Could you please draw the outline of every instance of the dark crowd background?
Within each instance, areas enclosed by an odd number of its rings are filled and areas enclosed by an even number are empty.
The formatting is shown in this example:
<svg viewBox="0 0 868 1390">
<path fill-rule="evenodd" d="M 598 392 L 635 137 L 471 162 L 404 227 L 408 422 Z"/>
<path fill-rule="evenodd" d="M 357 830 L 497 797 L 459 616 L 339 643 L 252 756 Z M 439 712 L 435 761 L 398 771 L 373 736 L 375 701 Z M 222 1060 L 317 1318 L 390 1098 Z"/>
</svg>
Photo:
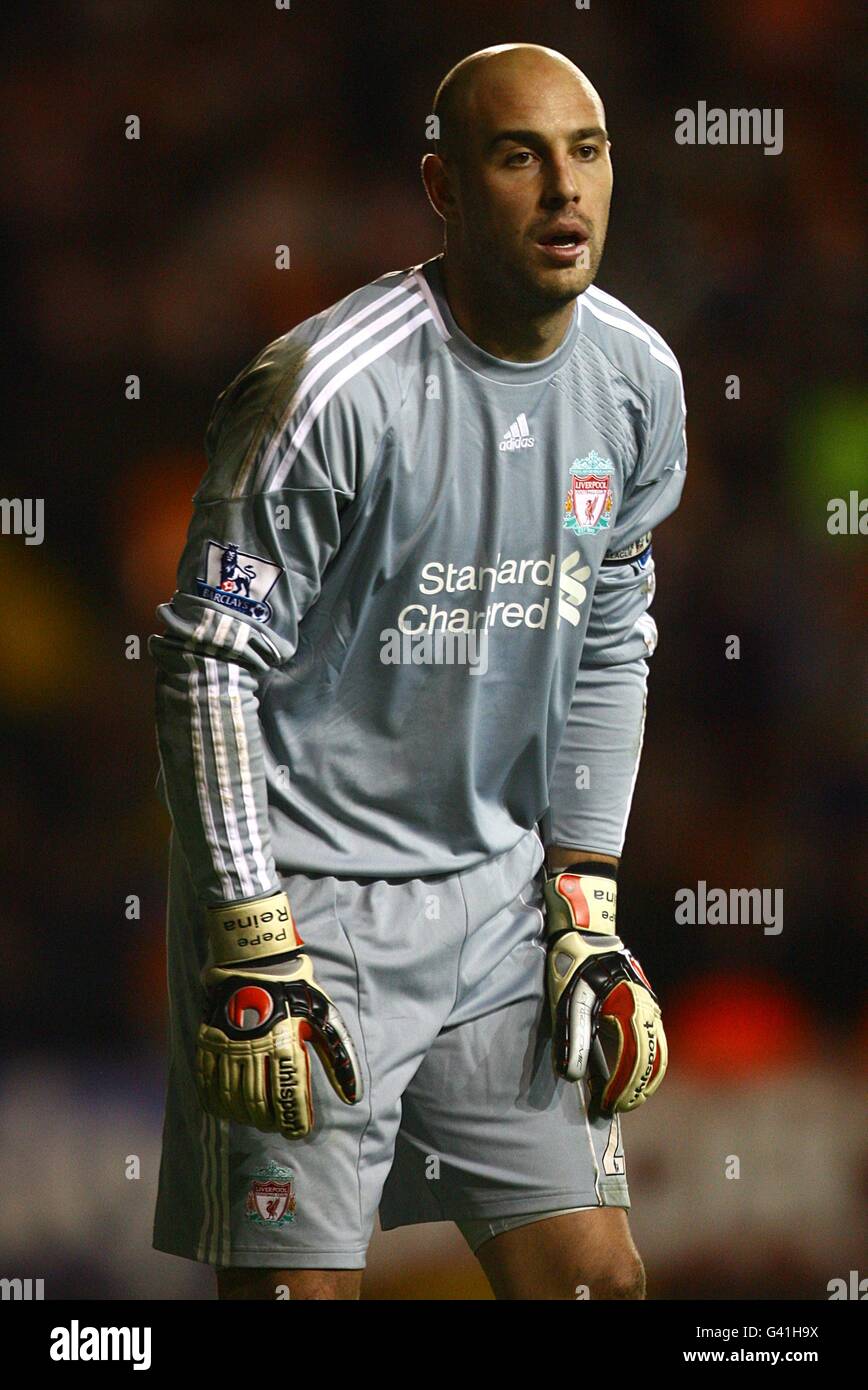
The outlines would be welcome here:
<svg viewBox="0 0 868 1390">
<path fill-rule="evenodd" d="M 622 867 L 624 933 L 662 994 L 673 1060 L 660 1096 L 624 1123 L 634 1231 L 647 1264 L 651 1297 L 828 1297 L 827 1283 L 860 1263 L 857 1214 L 868 1180 L 861 1085 L 868 1040 L 863 982 L 866 538 L 828 533 L 828 499 L 868 493 L 863 330 L 864 252 L 859 196 L 860 6 L 839 0 L 592 0 L 588 11 L 568 3 L 294 0 L 289 11 L 241 0 L 72 0 L 8 10 L 0 92 L 5 133 L 0 160 L 10 314 L 0 347 L 7 400 L 0 494 L 45 498 L 45 543 L 1 537 L 0 696 L 4 737 L 2 943 L 5 988 L 0 1137 L 0 1275 L 46 1277 L 46 1297 L 210 1297 L 209 1271 L 149 1250 L 167 1040 L 163 931 L 168 821 L 154 794 L 153 672 L 144 645 L 170 592 L 203 459 L 202 434 L 215 396 L 263 344 L 377 275 L 435 255 L 442 239 L 418 177 L 435 86 L 449 66 L 476 48 L 517 39 L 552 45 L 579 63 L 602 93 L 613 140 L 615 195 L 600 284 L 663 332 L 685 369 L 690 457 L 684 504 L 656 535 L 658 650 L 652 661 L 647 738 Z M 378 1234 L 371 1251 L 369 1297 L 486 1297 L 486 1286 L 452 1226 Z M 710 106 L 783 108 L 784 151 L 675 144 L 675 111 Z M 783 889 L 783 930 L 676 924 L 674 894 L 698 885 Z M 290 245 L 291 270 L 275 269 L 275 246 Z M 124 138 L 127 115 L 141 117 L 141 140 Z M 128 375 L 141 377 L 141 400 L 124 398 Z M 726 399 L 729 376 L 739 377 L 740 399 Z"/>
</svg>

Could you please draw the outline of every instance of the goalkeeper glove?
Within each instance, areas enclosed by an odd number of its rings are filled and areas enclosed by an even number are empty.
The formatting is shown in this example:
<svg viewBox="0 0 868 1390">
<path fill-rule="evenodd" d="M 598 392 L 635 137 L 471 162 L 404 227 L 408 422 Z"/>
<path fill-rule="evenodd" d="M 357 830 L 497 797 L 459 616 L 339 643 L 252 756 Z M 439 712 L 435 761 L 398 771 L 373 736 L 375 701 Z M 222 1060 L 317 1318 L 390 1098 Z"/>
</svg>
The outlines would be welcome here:
<svg viewBox="0 0 868 1390">
<path fill-rule="evenodd" d="M 641 966 L 616 934 L 616 879 L 614 869 L 604 863 L 577 863 L 546 877 L 544 889 L 547 927 L 547 986 L 552 1013 L 553 1057 L 556 1073 L 571 1081 L 589 1080 L 593 1095 L 594 1083 L 589 1072 L 592 1049 L 599 1032 L 617 1045 L 617 1056 L 611 1075 L 597 1086 L 600 1113 L 607 1116 L 634 1109 L 657 1091 L 667 1068 L 668 1052 L 659 1003 Z"/>
<path fill-rule="evenodd" d="M 214 962 L 201 973 L 207 996 L 206 1012 L 197 1037 L 196 1080 L 202 1108 L 215 1116 L 296 1140 L 309 1134 L 315 1124 L 307 1043 L 312 1044 L 338 1097 L 348 1104 L 356 1104 L 363 1096 L 363 1083 L 355 1048 L 339 1011 L 314 978 L 312 961 L 304 952 L 285 893 L 279 892 L 267 898 L 207 910 Z"/>
</svg>

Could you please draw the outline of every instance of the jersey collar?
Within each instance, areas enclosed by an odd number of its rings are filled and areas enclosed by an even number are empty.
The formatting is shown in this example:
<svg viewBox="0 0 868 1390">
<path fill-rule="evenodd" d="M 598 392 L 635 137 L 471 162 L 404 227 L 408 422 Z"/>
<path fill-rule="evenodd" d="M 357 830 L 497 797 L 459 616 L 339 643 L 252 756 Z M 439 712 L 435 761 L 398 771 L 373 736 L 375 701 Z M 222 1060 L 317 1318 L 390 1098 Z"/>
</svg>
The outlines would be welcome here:
<svg viewBox="0 0 868 1390">
<path fill-rule="evenodd" d="M 507 361 L 485 351 L 464 333 L 454 319 L 446 298 L 440 265 L 442 254 L 415 267 L 415 278 L 431 309 L 433 318 L 449 350 L 479 375 L 510 384 L 522 384 L 547 380 L 568 360 L 574 348 L 579 329 L 581 314 L 581 295 L 575 302 L 574 313 L 564 339 L 554 353 L 538 361 L 526 363 Z"/>
</svg>

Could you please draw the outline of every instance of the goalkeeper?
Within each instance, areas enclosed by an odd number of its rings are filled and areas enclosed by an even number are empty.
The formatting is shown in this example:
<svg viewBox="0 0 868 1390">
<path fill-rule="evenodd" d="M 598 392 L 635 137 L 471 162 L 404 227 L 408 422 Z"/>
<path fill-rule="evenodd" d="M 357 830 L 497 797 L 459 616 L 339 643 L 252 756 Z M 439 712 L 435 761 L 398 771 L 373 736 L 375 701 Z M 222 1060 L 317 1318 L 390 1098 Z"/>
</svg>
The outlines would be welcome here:
<svg viewBox="0 0 868 1390">
<path fill-rule="evenodd" d="M 594 285 L 606 236 L 613 171 L 602 103 L 587 79 L 563 56 L 532 45 L 506 45 L 470 56 L 448 74 L 434 99 L 440 140 L 423 161 L 424 188 L 446 231 L 443 254 L 367 284 L 266 347 L 218 399 L 206 436 L 208 467 L 198 489 L 176 589 L 154 638 L 161 793 L 172 817 L 168 925 L 171 1050 L 154 1242 L 158 1249 L 214 1266 L 221 1298 L 272 1297 L 280 1284 L 295 1298 L 356 1298 L 377 1212 L 385 1229 L 424 1221 L 455 1221 L 500 1298 L 644 1297 L 644 1269 L 631 1235 L 622 1117 L 653 1096 L 664 1078 L 668 1053 L 658 998 L 616 917 L 618 868 L 643 739 L 648 661 L 654 649 L 652 530 L 678 506 L 686 466 L 682 377 L 668 344 L 629 308 Z"/>
</svg>

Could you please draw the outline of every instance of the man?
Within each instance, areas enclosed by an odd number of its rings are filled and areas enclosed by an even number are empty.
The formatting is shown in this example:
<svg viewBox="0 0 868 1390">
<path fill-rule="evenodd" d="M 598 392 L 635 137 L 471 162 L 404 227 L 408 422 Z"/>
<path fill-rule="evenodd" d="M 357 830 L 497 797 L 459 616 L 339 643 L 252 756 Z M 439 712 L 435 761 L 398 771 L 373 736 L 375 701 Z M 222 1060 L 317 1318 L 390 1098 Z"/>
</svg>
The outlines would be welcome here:
<svg viewBox="0 0 868 1390">
<path fill-rule="evenodd" d="M 169 915 L 171 1064 L 155 1235 L 156 1248 L 214 1264 L 221 1298 L 356 1298 L 378 1207 L 384 1228 L 428 1220 L 456 1220 L 501 1298 L 643 1298 L 644 1271 L 630 1234 L 620 1115 L 653 1095 L 666 1068 L 666 1040 L 652 987 L 615 931 L 616 876 L 643 736 L 647 656 L 653 651 L 651 529 L 676 507 L 685 475 L 684 410 L 679 368 L 668 346 L 624 305 L 592 287 L 605 241 L 613 177 L 602 104 L 588 81 L 564 56 L 533 45 L 507 45 L 471 55 L 448 74 L 436 96 L 439 146 L 423 160 L 424 187 L 445 228 L 444 255 L 366 286 L 268 346 L 220 397 L 206 439 L 209 456 L 163 637 L 153 638 L 163 789 L 173 820 Z"/>
</svg>

